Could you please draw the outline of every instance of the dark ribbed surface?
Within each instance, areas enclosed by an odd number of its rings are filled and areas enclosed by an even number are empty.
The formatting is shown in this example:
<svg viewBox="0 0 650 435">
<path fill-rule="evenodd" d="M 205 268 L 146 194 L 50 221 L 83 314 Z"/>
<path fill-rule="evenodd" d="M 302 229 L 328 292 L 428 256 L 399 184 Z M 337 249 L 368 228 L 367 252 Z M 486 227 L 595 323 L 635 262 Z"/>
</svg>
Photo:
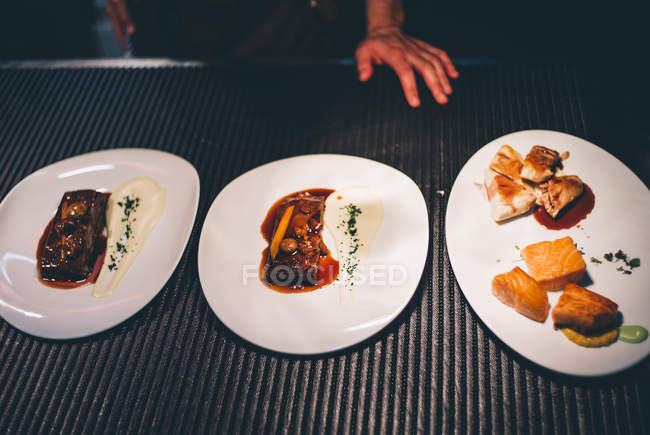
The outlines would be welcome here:
<svg viewBox="0 0 650 435">
<path fill-rule="evenodd" d="M 456 283 L 445 251 L 444 220 L 446 199 L 456 174 L 473 152 L 492 139 L 512 131 L 531 128 L 547 128 L 567 132 L 599 143 L 597 132 L 607 127 L 590 121 L 579 74 L 569 67 L 541 65 L 474 65 L 463 67 L 450 104 L 442 109 L 427 99 L 418 111 L 407 108 L 393 75 L 381 70 L 368 84 L 358 84 L 353 67 L 276 67 L 263 71 L 228 71 L 221 68 L 74 69 L 0 69 L 0 197 L 26 175 L 44 165 L 91 150 L 129 146 L 161 148 L 192 161 L 200 175 L 202 193 L 195 228 L 178 268 L 157 298 L 131 319 L 107 332 L 81 340 L 54 342 L 26 336 L 0 319 L 0 432 L 142 432 L 146 431 L 303 432 L 494 432 L 649 433 L 650 375 L 648 361 L 619 375 L 596 379 L 565 377 L 540 369 L 503 345 L 480 321 L 468 305 Z M 391 165 L 410 175 L 420 187 L 429 206 L 431 231 L 429 256 L 418 291 L 403 313 L 384 331 L 351 349 L 315 358 L 299 358 L 271 353 L 249 344 L 227 330 L 212 313 L 203 297 L 197 275 L 196 254 L 201 225 L 212 199 L 231 180 L 248 169 L 285 156 L 315 152 L 344 153 L 368 157 Z M 636 151 L 619 143 L 605 148 L 626 159 L 633 159 Z"/>
</svg>

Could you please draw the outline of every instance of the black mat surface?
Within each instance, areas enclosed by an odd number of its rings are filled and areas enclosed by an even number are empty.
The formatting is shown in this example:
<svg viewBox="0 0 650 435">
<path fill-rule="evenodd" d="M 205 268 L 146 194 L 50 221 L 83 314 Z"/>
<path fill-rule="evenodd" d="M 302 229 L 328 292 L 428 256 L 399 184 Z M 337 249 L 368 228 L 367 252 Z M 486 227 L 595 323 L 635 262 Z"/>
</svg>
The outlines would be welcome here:
<svg viewBox="0 0 650 435">
<path fill-rule="evenodd" d="M 420 432 L 649 433 L 650 371 L 648 361 L 617 375 L 595 379 L 568 378 L 542 369 L 510 350 L 485 327 L 466 302 L 456 282 L 447 257 L 444 238 L 446 200 L 456 174 L 471 155 L 485 143 L 504 134 L 530 128 L 553 129 L 573 134 L 601 145 L 628 163 L 646 183 L 650 174 L 646 150 L 629 143 L 603 143 L 608 126 L 591 115 L 579 73 L 564 65 L 464 65 L 449 105 L 442 108 L 426 97 L 422 108 L 414 111 L 405 104 L 395 77 L 382 70 L 368 84 L 358 84 L 353 67 L 230 68 L 218 67 L 154 68 L 0 69 L 0 198 L 23 177 L 46 164 L 92 150 L 132 146 L 163 149 L 178 154 L 193 163 L 201 176 L 201 197 L 195 227 L 178 268 L 158 296 L 134 317 L 102 334 L 63 343 L 30 337 L 0 320 L 0 432 L 96 433 L 221 431 L 226 432 Z M 353 154 L 378 160 L 404 171 L 418 183 L 429 206 L 431 239 L 427 263 L 417 292 L 402 314 L 381 333 L 350 349 L 324 356 L 299 358 L 272 353 L 249 344 L 226 329 L 207 306 L 198 281 L 196 259 L 199 234 L 207 209 L 218 192 L 236 176 L 261 164 L 287 156 L 320 152 Z"/>
</svg>

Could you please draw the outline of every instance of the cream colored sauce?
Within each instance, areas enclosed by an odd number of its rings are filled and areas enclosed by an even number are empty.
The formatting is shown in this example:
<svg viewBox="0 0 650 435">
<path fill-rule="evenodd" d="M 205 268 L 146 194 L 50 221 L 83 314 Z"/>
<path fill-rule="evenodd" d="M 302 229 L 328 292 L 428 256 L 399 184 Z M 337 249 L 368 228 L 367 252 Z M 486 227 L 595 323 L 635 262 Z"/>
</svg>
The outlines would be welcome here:
<svg viewBox="0 0 650 435">
<path fill-rule="evenodd" d="M 127 272 L 140 252 L 148 236 L 160 219 L 165 209 L 166 192 L 154 180 L 148 177 L 139 177 L 127 181 L 113 191 L 108 201 L 106 212 L 106 219 L 108 232 L 106 254 L 103 264 L 92 293 L 94 297 L 104 297 L 112 294 L 116 287 Z M 127 207 L 127 199 L 133 201 L 131 207 Z M 127 209 L 131 210 L 129 215 L 125 214 Z"/>
<path fill-rule="evenodd" d="M 337 257 L 339 262 L 339 279 L 343 284 L 340 291 L 349 293 L 353 288 L 355 281 L 366 281 L 371 278 L 367 275 L 367 262 L 374 238 L 382 223 L 384 214 L 383 204 L 381 198 L 366 187 L 351 187 L 336 191 L 329 195 L 325 203 L 324 222 L 329 232 L 335 240 Z M 361 212 L 355 216 L 356 223 L 355 227 L 357 231 L 355 235 L 350 234 L 348 224 L 350 217 L 349 206 L 356 206 Z M 341 300 L 345 298 L 345 293 L 340 293 Z"/>
</svg>

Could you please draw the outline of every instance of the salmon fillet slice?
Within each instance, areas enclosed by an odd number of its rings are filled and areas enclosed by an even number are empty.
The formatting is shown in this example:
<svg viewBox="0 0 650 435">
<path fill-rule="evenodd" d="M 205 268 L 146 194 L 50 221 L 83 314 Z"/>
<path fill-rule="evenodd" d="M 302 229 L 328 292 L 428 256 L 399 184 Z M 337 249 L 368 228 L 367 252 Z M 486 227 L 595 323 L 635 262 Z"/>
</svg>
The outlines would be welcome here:
<svg viewBox="0 0 650 435">
<path fill-rule="evenodd" d="M 618 305 L 609 299 L 592 291 L 586 289 L 574 284 L 570 283 L 565 286 L 564 290 L 552 312 L 552 318 L 556 327 L 567 327 L 586 334 L 590 334 L 602 331 L 612 326 L 616 318 Z"/>
<path fill-rule="evenodd" d="M 495 276 L 492 281 L 492 289 L 493 293 L 502 303 L 511 307 L 521 314 L 532 319 L 543 323 L 547 317 L 549 309 L 548 296 L 546 292 L 536 281 L 519 267 L 516 267 L 509 272 Z"/>
<path fill-rule="evenodd" d="M 551 241 L 544 241 L 527 246 L 521 250 L 521 255 L 528 268 L 530 274 L 546 291 L 562 290 L 566 284 L 579 282 L 583 277 L 586 270 L 586 265 L 582 256 L 576 248 L 574 243 L 571 237 L 566 237 Z"/>
</svg>

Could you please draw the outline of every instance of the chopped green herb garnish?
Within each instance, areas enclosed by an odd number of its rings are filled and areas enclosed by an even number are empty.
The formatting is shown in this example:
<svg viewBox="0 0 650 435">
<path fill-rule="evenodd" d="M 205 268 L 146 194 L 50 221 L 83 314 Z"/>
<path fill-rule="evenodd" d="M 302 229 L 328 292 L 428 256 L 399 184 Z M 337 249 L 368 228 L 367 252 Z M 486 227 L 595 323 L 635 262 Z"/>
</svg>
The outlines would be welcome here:
<svg viewBox="0 0 650 435">
<path fill-rule="evenodd" d="M 357 218 L 362 212 L 360 208 L 354 204 L 347 204 L 346 206 L 339 208 L 345 212 L 345 215 L 342 221 L 336 228 L 345 227 L 344 235 L 348 236 L 350 241 L 350 248 L 347 254 L 344 258 L 343 269 L 348 274 L 348 280 L 351 280 L 354 273 L 359 265 L 360 260 L 356 255 L 361 245 L 360 240 L 357 236 L 358 232 L 357 223 Z M 351 281 L 347 284 L 354 285 Z"/>
<path fill-rule="evenodd" d="M 598 259 L 594 258 L 596 257 L 591 257 L 591 262 L 593 263 L 602 264 L 602 261 Z"/>
<path fill-rule="evenodd" d="M 638 258 L 633 258 L 626 264 L 631 268 L 641 267 L 640 266 L 640 259 Z"/>
<path fill-rule="evenodd" d="M 140 204 L 140 197 L 131 198 L 128 194 L 121 199 L 123 200 L 116 203 L 122 210 L 124 216 L 121 218 L 121 222 L 126 222 L 124 232 L 112 248 L 114 252 L 110 254 L 111 263 L 108 266 L 110 271 L 116 270 L 124 255 L 128 253 L 127 245 L 127 241 L 132 238 L 133 233 L 133 229 L 132 225 L 136 220 L 134 213 Z"/>
<path fill-rule="evenodd" d="M 520 247 L 518 245 L 514 245 L 515 249 L 520 250 Z"/>
<path fill-rule="evenodd" d="M 613 261 L 613 255 L 610 251 L 610 253 L 607 253 L 602 256 L 608 261 L 611 262 Z"/>
</svg>

